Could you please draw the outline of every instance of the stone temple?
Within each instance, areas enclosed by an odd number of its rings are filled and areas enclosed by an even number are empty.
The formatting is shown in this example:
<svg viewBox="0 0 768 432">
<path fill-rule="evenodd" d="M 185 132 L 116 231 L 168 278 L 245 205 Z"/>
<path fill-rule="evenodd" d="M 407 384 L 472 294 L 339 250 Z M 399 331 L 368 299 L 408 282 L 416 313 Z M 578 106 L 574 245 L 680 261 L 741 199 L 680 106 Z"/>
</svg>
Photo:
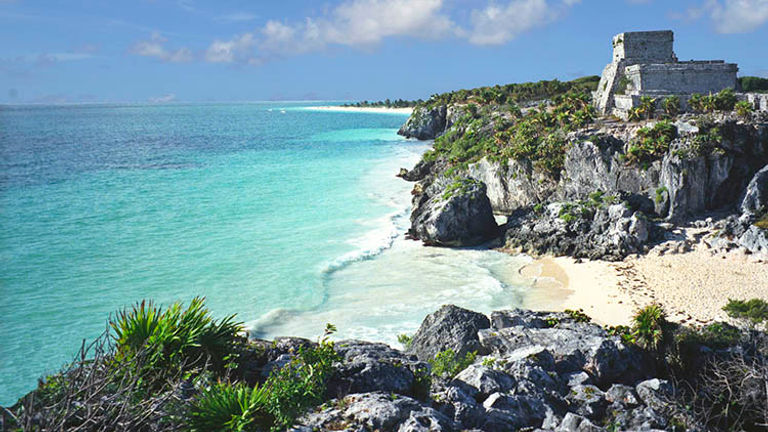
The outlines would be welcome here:
<svg viewBox="0 0 768 432">
<path fill-rule="evenodd" d="M 619 34 L 613 37 L 613 61 L 605 67 L 594 98 L 596 107 L 601 114 L 612 114 L 625 119 L 630 109 L 638 106 L 642 96 L 650 96 L 659 101 L 668 96 L 675 95 L 679 97 L 682 111 L 688 110 L 687 102 L 691 94 L 697 93 L 704 95 L 728 88 L 738 91 L 737 65 L 719 60 L 691 61 L 678 61 L 673 49 L 674 35 L 672 31 L 661 31 L 629 32 Z M 756 110 L 768 110 L 768 95 L 750 94 L 738 94 L 739 99 L 752 101 Z"/>
</svg>

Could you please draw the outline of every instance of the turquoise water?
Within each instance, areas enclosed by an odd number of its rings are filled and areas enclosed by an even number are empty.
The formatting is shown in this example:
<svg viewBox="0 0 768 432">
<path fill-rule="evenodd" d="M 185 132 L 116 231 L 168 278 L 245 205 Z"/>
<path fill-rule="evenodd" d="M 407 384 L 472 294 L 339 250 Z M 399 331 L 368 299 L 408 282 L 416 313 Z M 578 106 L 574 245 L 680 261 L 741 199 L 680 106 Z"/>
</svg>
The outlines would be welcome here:
<svg viewBox="0 0 768 432">
<path fill-rule="evenodd" d="M 524 259 L 486 251 L 425 248 L 402 237 L 406 228 L 411 185 L 393 176 L 399 167 L 411 167 L 427 147 L 422 143 L 403 140 L 395 134 L 405 115 L 326 112 L 303 109 L 304 103 L 19 107 L 0 107 L 0 400 L 0 404 L 10 404 L 35 385 L 37 376 L 54 371 L 72 357 L 82 339 L 100 335 L 109 313 L 145 297 L 165 304 L 204 294 L 216 316 L 236 313 L 257 336 L 292 334 L 314 337 L 328 321 L 338 325 L 341 337 L 362 337 L 394 343 L 395 334 L 414 330 L 425 314 L 447 301 L 483 310 L 519 304 L 525 283 L 516 273 Z"/>
</svg>

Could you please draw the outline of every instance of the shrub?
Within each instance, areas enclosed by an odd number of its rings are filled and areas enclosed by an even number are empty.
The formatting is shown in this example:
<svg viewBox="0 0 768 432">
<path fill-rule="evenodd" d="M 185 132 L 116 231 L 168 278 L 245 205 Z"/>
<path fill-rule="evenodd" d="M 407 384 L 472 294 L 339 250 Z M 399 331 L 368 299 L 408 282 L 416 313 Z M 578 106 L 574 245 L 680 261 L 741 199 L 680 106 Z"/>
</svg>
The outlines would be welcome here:
<svg viewBox="0 0 768 432">
<path fill-rule="evenodd" d="M 268 393 L 268 405 L 270 414 L 274 417 L 274 425 L 273 430 L 283 430 L 292 425 L 295 419 L 307 409 L 320 403 L 325 396 L 327 380 L 333 372 L 333 363 L 340 359 L 334 348 L 334 343 L 327 338 L 336 331 L 334 326 L 327 324 L 326 330 L 317 347 L 301 347 L 296 357 L 289 363 L 279 370 L 271 374 L 264 385 Z"/>
<path fill-rule="evenodd" d="M 413 340 L 413 336 L 412 336 L 405 334 L 399 334 L 397 337 L 398 342 L 402 344 L 405 349 L 409 349 L 411 347 Z"/>
<path fill-rule="evenodd" d="M 627 153 L 629 162 L 648 162 L 662 157 L 668 152 L 670 144 L 677 137 L 677 130 L 675 126 L 667 121 L 662 121 L 650 128 L 642 128 L 637 131 L 636 137 L 632 140 Z"/>
<path fill-rule="evenodd" d="M 649 119 L 653 117 L 655 110 L 656 99 L 652 98 L 648 96 L 640 96 L 640 105 L 636 108 L 638 108 L 638 114 L 644 118 Z"/>
<path fill-rule="evenodd" d="M 216 383 L 206 390 L 192 403 L 188 417 L 188 427 L 191 432 L 206 432 L 211 431 L 234 432 L 268 430 L 274 420 L 268 409 L 269 396 L 265 388 L 256 386 L 252 388 L 242 383 Z"/>
<path fill-rule="evenodd" d="M 761 218 L 754 222 L 755 226 L 764 230 L 768 230 L 768 213 L 764 214 Z"/>
<path fill-rule="evenodd" d="M 622 325 L 612 326 L 607 328 L 606 330 L 609 335 L 615 336 L 619 336 L 622 342 L 626 345 L 634 345 L 636 341 L 634 336 L 630 327 Z"/>
<path fill-rule="evenodd" d="M 436 376 L 451 379 L 474 362 L 478 353 L 474 352 L 470 352 L 465 355 L 464 358 L 460 358 L 453 349 L 447 349 L 437 353 L 434 359 L 430 361 L 432 368 L 432 374 Z"/>
<path fill-rule="evenodd" d="M 732 111 L 737 101 L 736 95 L 735 95 L 733 90 L 729 88 L 726 88 L 717 93 L 714 97 L 715 108 L 720 111 Z"/>
<path fill-rule="evenodd" d="M 678 96 L 669 96 L 662 101 L 662 108 L 667 117 L 673 117 L 677 115 L 680 110 L 680 100 Z"/>
<path fill-rule="evenodd" d="M 157 307 L 150 301 L 145 301 L 118 312 L 115 318 L 109 321 L 116 347 L 115 360 L 129 364 L 134 363 L 139 366 L 148 390 L 153 390 L 164 383 L 164 377 L 179 370 L 191 370 L 206 365 L 216 372 L 222 372 L 228 365 L 236 351 L 235 347 L 242 341 L 243 325 L 234 321 L 234 314 L 215 322 L 206 306 L 204 298 L 196 297 L 184 311 L 180 303 L 174 303 L 164 311 Z M 142 361 L 137 362 L 136 357 L 141 357 Z"/>
<path fill-rule="evenodd" d="M 738 101 L 734 106 L 737 115 L 744 119 L 749 119 L 752 113 L 753 109 L 752 104 L 747 101 Z"/>
<path fill-rule="evenodd" d="M 657 188 L 655 192 L 655 203 L 657 204 L 661 204 L 664 200 L 664 193 L 668 193 L 668 189 L 664 186 Z"/>
<path fill-rule="evenodd" d="M 659 349 L 664 336 L 664 328 L 666 324 L 666 314 L 663 309 L 659 304 L 651 304 L 639 310 L 633 318 L 632 333 L 637 344 L 643 348 L 655 351 Z"/>
<path fill-rule="evenodd" d="M 580 323 L 589 323 L 593 319 L 587 315 L 583 311 L 583 309 L 576 310 L 566 309 L 564 312 L 577 322 Z"/>
<path fill-rule="evenodd" d="M 760 324 L 761 322 L 768 321 L 768 302 L 762 299 L 754 298 L 746 301 L 730 299 L 723 309 L 730 317 L 737 319 L 747 320 L 753 324 Z"/>
<path fill-rule="evenodd" d="M 702 95 L 697 93 L 691 95 L 688 101 L 689 108 L 693 111 L 702 113 L 705 112 L 704 107 L 704 99 Z"/>
</svg>

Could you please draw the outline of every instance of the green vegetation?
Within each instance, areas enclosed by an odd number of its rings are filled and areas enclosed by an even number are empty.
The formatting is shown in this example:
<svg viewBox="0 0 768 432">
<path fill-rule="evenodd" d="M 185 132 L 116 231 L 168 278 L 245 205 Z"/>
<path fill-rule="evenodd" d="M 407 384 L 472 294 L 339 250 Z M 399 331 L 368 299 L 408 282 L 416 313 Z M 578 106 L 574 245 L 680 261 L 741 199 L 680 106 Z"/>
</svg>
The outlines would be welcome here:
<svg viewBox="0 0 768 432">
<path fill-rule="evenodd" d="M 459 177 L 454 179 L 449 185 L 447 185 L 443 193 L 442 198 L 444 200 L 448 200 L 454 196 L 462 196 L 466 194 L 476 186 L 483 184 L 476 179 L 463 177 L 464 178 Z"/>
<path fill-rule="evenodd" d="M 671 143 L 677 136 L 677 129 L 674 125 L 667 121 L 660 121 L 651 128 L 644 127 L 638 130 L 635 138 L 631 143 L 627 153 L 627 158 L 629 162 L 650 162 L 664 156 L 667 152 Z"/>
<path fill-rule="evenodd" d="M 664 112 L 667 117 L 673 117 L 677 115 L 680 111 L 680 100 L 678 96 L 669 96 L 662 101 L 662 108 Z"/>
<path fill-rule="evenodd" d="M 754 298 L 746 301 L 730 299 L 723 309 L 730 317 L 748 321 L 755 325 L 763 322 L 768 321 L 768 302 L 762 299 Z"/>
<path fill-rule="evenodd" d="M 725 89 L 715 94 L 711 94 L 704 96 L 697 94 L 692 94 L 688 102 L 689 106 L 693 111 L 703 113 L 711 113 L 717 111 L 732 111 L 737 101 L 737 99 L 732 89 Z"/>
<path fill-rule="evenodd" d="M 751 92 L 764 93 L 768 92 L 768 79 L 759 77 L 748 76 L 746 77 L 739 77 L 738 80 L 739 83 L 743 92 Z"/>
<path fill-rule="evenodd" d="M 588 95 L 583 93 L 570 93 L 554 97 L 551 106 L 542 106 L 530 110 L 526 115 L 513 114 L 519 112 L 512 107 L 501 112 L 490 107 L 484 106 L 468 105 L 465 114 L 459 118 L 447 133 L 435 140 L 434 148 L 425 155 L 425 159 L 445 158 L 450 164 L 459 169 L 486 156 L 493 160 L 524 159 L 531 160 L 535 166 L 557 176 L 563 165 L 567 143 L 565 137 L 566 133 L 586 125 L 594 119 L 595 113 Z"/>
<path fill-rule="evenodd" d="M 265 383 L 269 395 L 268 402 L 269 411 L 274 417 L 273 430 L 282 430 L 292 425 L 296 417 L 311 407 L 321 403 L 325 395 L 327 381 L 333 371 L 333 363 L 340 359 L 334 348 L 334 344 L 327 338 L 337 330 L 329 323 L 317 347 L 301 347 L 296 357 L 284 367 L 272 373 Z"/>
<path fill-rule="evenodd" d="M 403 108 L 414 107 L 420 104 L 424 103 L 424 101 L 420 99 L 418 100 L 406 100 L 400 99 L 394 100 L 386 99 L 382 101 L 367 101 L 367 100 L 359 102 L 344 104 L 341 106 L 348 107 L 352 107 L 365 108 L 369 107 L 380 108 Z"/>
<path fill-rule="evenodd" d="M 454 377 L 459 373 L 465 369 L 475 361 L 477 354 L 476 352 L 469 352 L 462 358 L 452 349 L 449 349 L 438 352 L 434 359 L 430 361 L 432 369 L 432 374 L 436 376 L 450 379 Z"/>
<path fill-rule="evenodd" d="M 518 83 L 488 87 L 481 87 L 469 90 L 464 89 L 446 93 L 432 95 L 422 106 L 433 108 L 441 105 L 470 103 L 503 105 L 508 104 L 513 105 L 519 103 L 547 99 L 570 92 L 583 92 L 588 94 L 595 90 L 600 80 L 600 76 L 587 76 L 570 81 L 562 82 L 558 80 Z"/>
<path fill-rule="evenodd" d="M 274 420 L 268 411 L 268 404 L 269 396 L 263 387 L 250 387 L 241 383 L 230 384 L 220 383 L 215 383 L 193 402 L 189 415 L 188 424 L 190 432 L 199 432 L 218 431 L 235 432 L 256 431 L 268 429 Z"/>
<path fill-rule="evenodd" d="M 398 342 L 406 349 L 410 348 L 413 342 L 413 336 L 412 336 L 405 334 L 399 334 L 397 337 Z"/>
<path fill-rule="evenodd" d="M 753 107 L 751 103 L 747 101 L 738 101 L 734 107 L 737 115 L 743 119 L 749 119 L 753 111 Z"/>
<path fill-rule="evenodd" d="M 204 305 L 204 299 L 198 297 L 193 299 L 187 309 L 183 310 L 180 303 L 174 303 L 163 311 L 150 302 L 145 301 L 118 312 L 115 319 L 110 321 L 116 348 L 114 360 L 129 367 L 136 366 L 136 371 L 141 377 L 141 386 L 149 392 L 162 388 L 169 376 L 184 371 L 195 370 L 207 365 L 214 373 L 222 373 L 230 364 L 237 352 L 235 348 L 242 340 L 243 325 L 234 321 L 233 315 L 216 322 L 212 319 L 208 310 Z"/>
<path fill-rule="evenodd" d="M 666 324 L 666 314 L 663 309 L 659 304 L 652 304 L 638 311 L 633 318 L 632 334 L 636 344 L 643 348 L 655 351 L 659 350 L 664 337 L 664 328 Z"/>
<path fill-rule="evenodd" d="M 768 212 L 766 212 L 762 217 L 755 222 L 754 223 L 755 226 L 764 230 L 768 230 Z"/>
<path fill-rule="evenodd" d="M 283 430 L 294 423 L 296 417 L 325 399 L 327 381 L 334 370 L 333 364 L 340 359 L 329 337 L 336 329 L 329 324 L 317 345 L 307 345 L 297 349 L 290 362 L 281 368 L 275 368 L 261 385 L 246 380 L 244 376 L 254 355 L 260 356 L 258 347 L 250 346 L 243 334 L 243 327 L 232 315 L 219 320 L 213 319 L 202 298 L 194 298 L 186 309 L 178 302 L 163 309 L 146 300 L 120 311 L 108 321 L 108 331 L 92 343 L 83 345 L 75 360 L 58 373 L 41 380 L 37 391 L 21 400 L 17 413 L 19 424 L 35 424 L 34 430 L 59 430 L 62 424 L 69 430 L 90 430 L 93 424 L 107 430 L 156 430 L 159 424 L 162 430 L 221 431 L 252 431 Z M 192 392 L 180 400 L 180 392 Z"/>
<path fill-rule="evenodd" d="M 564 203 L 560 209 L 558 217 L 568 223 L 570 223 L 581 218 L 586 218 L 591 219 L 594 215 L 596 210 L 603 208 L 606 206 L 618 203 L 618 197 L 614 195 L 606 195 L 602 190 L 597 190 L 589 194 L 588 199 L 569 203 Z"/>
<path fill-rule="evenodd" d="M 642 119 L 651 119 L 655 113 L 656 103 L 656 99 L 652 98 L 648 96 L 640 96 L 640 103 L 638 107 L 635 107 L 630 110 L 628 116 L 630 121 L 634 121 Z"/>
<path fill-rule="evenodd" d="M 564 312 L 577 322 L 580 323 L 588 323 L 592 321 L 591 317 L 590 317 L 584 313 L 583 309 L 576 310 L 566 309 Z"/>
<path fill-rule="evenodd" d="M 664 193 L 668 193 L 668 189 L 664 186 L 657 188 L 655 192 L 655 203 L 657 204 L 661 204 L 664 200 Z"/>
</svg>

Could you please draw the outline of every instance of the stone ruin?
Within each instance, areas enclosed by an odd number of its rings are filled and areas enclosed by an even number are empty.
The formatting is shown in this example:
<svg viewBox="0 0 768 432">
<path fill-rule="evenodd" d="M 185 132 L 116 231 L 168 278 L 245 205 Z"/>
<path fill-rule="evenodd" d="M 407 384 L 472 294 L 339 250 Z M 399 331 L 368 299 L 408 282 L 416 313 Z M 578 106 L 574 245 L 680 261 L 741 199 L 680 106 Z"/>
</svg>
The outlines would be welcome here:
<svg viewBox="0 0 768 432">
<path fill-rule="evenodd" d="M 674 35 L 672 31 L 661 31 L 629 32 L 619 34 L 613 37 L 613 61 L 605 67 L 594 98 L 597 110 L 602 114 L 612 114 L 626 120 L 630 109 L 639 106 L 641 96 L 649 96 L 659 101 L 666 97 L 674 95 L 679 97 L 681 111 L 689 110 L 687 102 L 691 95 L 695 93 L 704 95 L 717 92 L 728 88 L 738 91 L 737 64 L 726 63 L 722 60 L 690 61 L 678 61 L 673 49 Z M 768 111 L 768 95 L 737 93 L 738 99 L 750 101 L 756 110 Z"/>
</svg>

